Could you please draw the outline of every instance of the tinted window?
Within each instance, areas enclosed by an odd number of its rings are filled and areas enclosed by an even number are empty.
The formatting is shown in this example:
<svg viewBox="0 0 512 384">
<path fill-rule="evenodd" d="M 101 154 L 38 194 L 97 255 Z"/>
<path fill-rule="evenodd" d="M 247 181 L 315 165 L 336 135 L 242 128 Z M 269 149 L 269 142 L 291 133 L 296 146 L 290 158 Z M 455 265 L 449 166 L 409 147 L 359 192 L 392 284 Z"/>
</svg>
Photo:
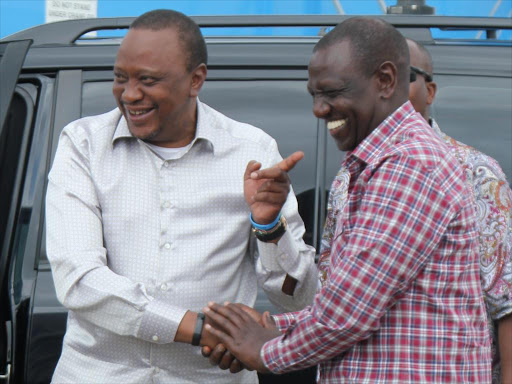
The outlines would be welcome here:
<svg viewBox="0 0 512 384">
<path fill-rule="evenodd" d="M 112 93 L 112 81 L 99 81 L 97 82 L 87 82 L 83 84 L 82 93 L 82 100 L 81 117 L 97 115 L 113 110 L 117 105 Z"/>
<path fill-rule="evenodd" d="M 208 81 L 200 94 L 200 99 L 233 119 L 245 122 L 261 128 L 277 140 L 282 157 L 301 149 L 306 154 L 305 158 L 291 173 L 293 185 L 297 193 L 314 187 L 316 148 L 316 120 L 311 112 L 311 97 L 306 93 L 306 81 Z"/>
</svg>

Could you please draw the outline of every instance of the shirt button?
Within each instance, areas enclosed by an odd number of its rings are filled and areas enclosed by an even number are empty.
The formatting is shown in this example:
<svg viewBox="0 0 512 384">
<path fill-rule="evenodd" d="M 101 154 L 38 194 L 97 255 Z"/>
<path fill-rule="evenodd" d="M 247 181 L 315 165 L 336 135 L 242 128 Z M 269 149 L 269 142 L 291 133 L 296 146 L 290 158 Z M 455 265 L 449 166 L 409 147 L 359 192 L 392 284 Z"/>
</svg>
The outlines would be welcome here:
<svg viewBox="0 0 512 384">
<path fill-rule="evenodd" d="M 153 341 L 157 342 L 159 339 L 160 338 L 156 335 L 153 335 L 152 338 Z"/>
<path fill-rule="evenodd" d="M 168 167 L 169 166 L 169 162 L 168 161 L 164 161 L 163 165 L 165 166 L 163 167 Z"/>
<path fill-rule="evenodd" d="M 159 373 L 160 372 L 160 368 L 159 367 L 155 367 L 154 371 L 156 372 L 154 373 Z"/>
<path fill-rule="evenodd" d="M 160 288 L 162 291 L 166 291 L 168 290 L 168 286 L 164 283 L 165 284 L 161 284 Z"/>
<path fill-rule="evenodd" d="M 169 250 L 171 248 L 171 244 L 169 243 L 165 243 L 164 246 L 165 249 Z"/>
<path fill-rule="evenodd" d="M 167 208 L 171 207 L 171 203 L 169 201 L 165 201 L 163 204 L 164 207 Z"/>
</svg>

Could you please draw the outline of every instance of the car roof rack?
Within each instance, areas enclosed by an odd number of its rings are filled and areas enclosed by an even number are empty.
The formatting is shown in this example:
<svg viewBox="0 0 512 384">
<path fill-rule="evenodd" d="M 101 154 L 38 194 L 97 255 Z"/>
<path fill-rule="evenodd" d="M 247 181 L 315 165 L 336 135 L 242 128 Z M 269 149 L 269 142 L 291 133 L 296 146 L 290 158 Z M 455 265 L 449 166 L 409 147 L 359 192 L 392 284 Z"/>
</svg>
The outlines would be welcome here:
<svg viewBox="0 0 512 384">
<path fill-rule="evenodd" d="M 135 17 L 122 17 L 118 18 L 98 18 L 69 20 L 43 24 L 12 34 L 0 40 L 5 41 L 22 40 L 29 39 L 33 41 L 33 45 L 66 45 L 74 43 L 87 33 L 95 31 L 125 29 L 129 28 Z M 217 28 L 244 27 L 333 27 L 344 20 L 356 15 L 227 15 L 225 16 L 191 16 L 201 28 L 213 27 Z M 512 29 L 512 24 L 510 18 L 465 17 L 410 15 L 375 15 L 374 17 L 382 18 L 401 30 L 410 29 L 424 29 L 429 32 L 429 28 L 438 28 L 442 30 L 483 30 L 487 32 L 487 38 L 495 38 L 497 29 Z"/>
</svg>

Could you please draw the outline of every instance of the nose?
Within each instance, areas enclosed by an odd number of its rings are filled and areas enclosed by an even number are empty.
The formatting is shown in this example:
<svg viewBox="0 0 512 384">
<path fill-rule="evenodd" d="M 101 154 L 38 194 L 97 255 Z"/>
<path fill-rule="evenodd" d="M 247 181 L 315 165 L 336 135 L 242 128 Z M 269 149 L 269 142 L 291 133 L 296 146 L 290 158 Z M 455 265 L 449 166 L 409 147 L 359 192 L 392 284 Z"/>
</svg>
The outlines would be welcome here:
<svg viewBox="0 0 512 384">
<path fill-rule="evenodd" d="M 128 104 L 133 103 L 142 99 L 143 98 L 143 94 L 139 87 L 137 83 L 130 81 L 129 81 L 124 84 L 124 88 L 121 97 L 122 102 Z"/>
<path fill-rule="evenodd" d="M 315 96 L 313 102 L 313 114 L 318 118 L 324 118 L 330 112 L 331 106 L 325 101 L 323 97 L 319 96 Z"/>
</svg>

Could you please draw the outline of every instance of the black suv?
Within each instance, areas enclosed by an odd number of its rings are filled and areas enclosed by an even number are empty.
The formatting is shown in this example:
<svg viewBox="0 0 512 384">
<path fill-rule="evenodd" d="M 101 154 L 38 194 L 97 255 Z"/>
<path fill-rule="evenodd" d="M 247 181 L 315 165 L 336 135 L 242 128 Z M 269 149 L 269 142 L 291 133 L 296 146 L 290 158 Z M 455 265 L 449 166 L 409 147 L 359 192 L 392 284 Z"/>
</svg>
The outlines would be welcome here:
<svg viewBox="0 0 512 384">
<path fill-rule="evenodd" d="M 67 313 L 57 300 L 45 247 L 44 203 L 47 177 L 62 128 L 68 123 L 81 117 L 102 113 L 116 107 L 111 91 L 113 78 L 112 69 L 121 38 L 84 36 L 87 32 L 99 30 L 122 30 L 128 27 L 133 18 L 116 18 L 66 21 L 38 26 L 0 40 L 1 73 L 0 106 L 0 280 L 1 295 L 0 334 L 0 376 L 11 383 L 48 383 L 60 354 Z M 201 100 L 233 118 L 261 127 L 276 139 L 283 157 L 300 148 L 307 156 L 291 174 L 301 213 L 306 225 L 305 242 L 318 247 L 324 218 L 327 192 L 343 156 L 329 138 L 324 123 L 313 116 L 311 99 L 306 90 L 307 66 L 314 45 L 325 31 L 344 20 L 344 16 L 248 16 L 244 17 L 194 17 L 205 33 L 209 54 L 209 69 L 207 81 L 201 93 Z M 511 19 L 455 18 L 428 16 L 395 16 L 382 16 L 405 34 L 423 43 L 432 54 L 435 66 L 434 76 L 439 88 L 432 114 L 446 133 L 485 152 L 499 161 L 508 178 L 512 181 L 512 44 L 495 39 L 502 29 L 512 30 Z M 284 27 L 312 28 L 315 32 L 310 36 L 270 36 L 248 37 L 223 33 L 221 28 L 229 28 Z M 431 31 L 431 29 L 484 31 L 484 39 L 433 39 Z M 270 308 L 267 299 L 260 294 L 257 304 L 258 309 Z M 207 32 L 211 27 L 217 35 Z"/>
</svg>

